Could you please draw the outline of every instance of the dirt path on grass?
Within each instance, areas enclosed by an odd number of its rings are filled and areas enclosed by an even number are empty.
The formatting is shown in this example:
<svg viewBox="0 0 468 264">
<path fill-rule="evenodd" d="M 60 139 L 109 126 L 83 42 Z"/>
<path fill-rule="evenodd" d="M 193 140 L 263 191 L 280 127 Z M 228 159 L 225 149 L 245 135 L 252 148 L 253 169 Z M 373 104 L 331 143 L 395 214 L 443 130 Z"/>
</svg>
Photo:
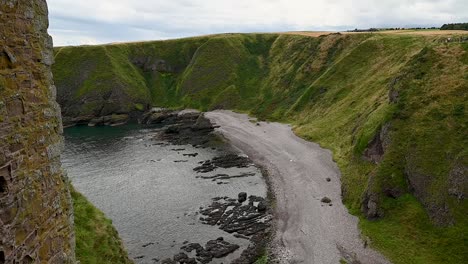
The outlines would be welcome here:
<svg viewBox="0 0 468 264">
<path fill-rule="evenodd" d="M 276 212 L 277 228 L 274 246 L 283 263 L 301 263 L 334 264 L 340 263 L 340 259 L 346 259 L 350 262 L 357 260 L 364 264 L 390 263 L 381 255 L 363 244 L 357 225 L 358 219 L 348 213 L 341 201 L 340 173 L 336 165 L 332 160 L 330 152 L 321 148 L 316 144 L 306 141 L 294 135 L 289 126 L 284 124 L 260 122 L 259 125 L 250 121 L 248 116 L 227 111 L 216 111 L 205 114 L 210 120 L 220 126 L 217 130 L 223 134 L 234 146 L 240 149 L 257 163 L 263 166 L 269 171 L 271 180 L 276 197 Z M 331 199 L 331 206 L 320 201 L 325 196 Z"/>
</svg>

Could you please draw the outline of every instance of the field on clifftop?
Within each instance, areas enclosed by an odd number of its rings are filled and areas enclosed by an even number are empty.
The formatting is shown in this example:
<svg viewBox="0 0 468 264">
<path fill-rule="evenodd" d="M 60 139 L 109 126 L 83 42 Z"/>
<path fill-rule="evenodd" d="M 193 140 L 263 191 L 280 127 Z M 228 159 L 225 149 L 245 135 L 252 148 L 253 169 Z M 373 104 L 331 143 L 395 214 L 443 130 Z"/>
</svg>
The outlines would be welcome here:
<svg viewBox="0 0 468 264">
<path fill-rule="evenodd" d="M 330 34 L 317 37 L 289 34 L 227 34 L 175 40 L 95 46 L 63 47 L 56 48 L 53 71 L 64 120 L 88 120 L 94 117 L 116 114 L 136 114 L 153 106 L 207 110 L 223 108 L 249 113 L 262 119 L 291 123 L 299 136 L 318 143 L 332 151 L 342 173 L 343 198 L 350 212 L 361 217 L 360 226 L 370 245 L 378 249 L 394 263 L 468 263 L 468 203 L 466 199 L 468 192 L 467 118 L 468 100 L 468 34 L 452 35 L 450 41 L 442 34 Z"/>
</svg>

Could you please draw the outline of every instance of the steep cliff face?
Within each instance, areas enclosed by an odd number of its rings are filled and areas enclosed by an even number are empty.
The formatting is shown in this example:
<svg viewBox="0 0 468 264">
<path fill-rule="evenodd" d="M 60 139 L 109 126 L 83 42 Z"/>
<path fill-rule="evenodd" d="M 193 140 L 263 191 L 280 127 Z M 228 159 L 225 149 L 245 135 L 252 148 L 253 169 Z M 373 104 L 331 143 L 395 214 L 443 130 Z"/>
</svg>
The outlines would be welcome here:
<svg viewBox="0 0 468 264">
<path fill-rule="evenodd" d="M 47 33 L 48 23 L 48 12 L 45 0 L 20 1 L 16 0 L 0 0 L 0 186 L 0 263 L 74 263 L 74 247 L 73 214 L 70 195 L 64 174 L 61 169 L 60 154 L 62 147 L 62 127 L 59 105 L 55 102 L 56 92 L 50 68 L 53 62 L 52 39 Z"/>
</svg>

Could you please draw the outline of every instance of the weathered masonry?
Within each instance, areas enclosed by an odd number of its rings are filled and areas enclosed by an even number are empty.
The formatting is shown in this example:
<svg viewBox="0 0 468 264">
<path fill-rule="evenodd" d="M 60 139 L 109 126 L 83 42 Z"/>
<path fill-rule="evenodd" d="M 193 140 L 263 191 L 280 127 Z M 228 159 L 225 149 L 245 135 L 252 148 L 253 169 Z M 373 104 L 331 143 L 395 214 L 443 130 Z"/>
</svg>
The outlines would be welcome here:
<svg viewBox="0 0 468 264">
<path fill-rule="evenodd" d="M 62 126 L 59 107 L 55 100 L 56 94 L 50 67 L 53 62 L 52 39 L 47 33 L 48 23 L 48 13 L 46 0 L 0 0 L 0 263 L 74 263 L 73 211 L 67 182 L 61 168 L 60 155 L 62 144 Z"/>
</svg>

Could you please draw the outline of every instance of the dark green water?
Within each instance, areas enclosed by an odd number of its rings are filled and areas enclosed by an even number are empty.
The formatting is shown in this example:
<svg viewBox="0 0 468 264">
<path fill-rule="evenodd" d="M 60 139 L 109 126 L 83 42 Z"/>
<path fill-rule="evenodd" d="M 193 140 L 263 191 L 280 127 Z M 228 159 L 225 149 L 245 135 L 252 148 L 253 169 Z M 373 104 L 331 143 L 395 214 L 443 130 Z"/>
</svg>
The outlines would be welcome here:
<svg viewBox="0 0 468 264">
<path fill-rule="evenodd" d="M 236 238 L 212 226 L 204 225 L 199 222 L 197 212 L 200 206 L 208 206 L 213 198 L 219 196 L 237 197 L 238 192 L 244 191 L 250 194 L 266 196 L 266 186 L 258 169 L 254 167 L 239 169 L 217 169 L 214 173 L 225 173 L 230 175 L 253 171 L 257 174 L 252 177 L 227 180 L 228 184 L 218 184 L 214 181 L 197 178 L 193 169 L 201 161 L 213 158 L 221 153 L 217 150 L 196 148 L 189 146 L 156 145 L 161 142 L 153 140 L 156 128 L 142 128 L 136 124 L 117 127 L 88 127 L 84 126 L 67 128 L 65 132 L 66 147 L 62 157 L 63 164 L 76 189 L 81 192 L 110 218 L 119 232 L 128 250 L 131 257 L 145 256 L 136 260 L 137 263 L 154 263 L 153 258 L 163 259 L 177 254 L 184 241 L 204 244 L 209 240 L 222 236 L 228 241 L 246 247 L 249 243 L 245 240 Z M 226 259 L 217 261 L 212 263 L 226 262 L 240 255 L 240 249 Z M 198 157 L 184 157 L 189 153 L 199 153 Z M 188 162 L 175 163 L 176 160 L 188 160 Z M 185 150 L 173 151 L 181 148 Z M 145 247 L 149 243 L 155 243 Z"/>
</svg>

